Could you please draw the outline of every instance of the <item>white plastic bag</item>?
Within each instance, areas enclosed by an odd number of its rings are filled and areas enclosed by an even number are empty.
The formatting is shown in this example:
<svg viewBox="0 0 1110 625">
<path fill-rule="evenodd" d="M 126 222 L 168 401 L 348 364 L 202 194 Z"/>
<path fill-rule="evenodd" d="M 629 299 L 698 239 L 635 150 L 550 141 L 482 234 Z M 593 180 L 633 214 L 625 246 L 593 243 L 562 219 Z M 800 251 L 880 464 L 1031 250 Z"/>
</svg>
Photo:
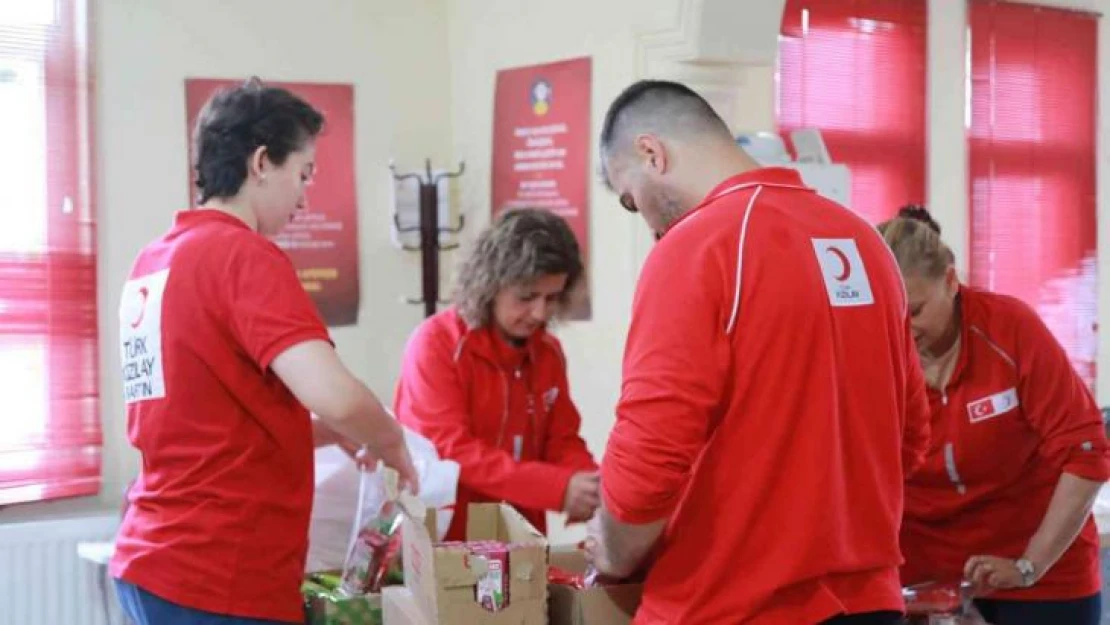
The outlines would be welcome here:
<svg viewBox="0 0 1110 625">
<path fill-rule="evenodd" d="M 342 569 L 353 533 L 355 519 L 359 512 L 360 471 L 352 459 L 338 447 L 330 446 L 316 451 L 316 489 L 309 533 L 309 549 L 306 572 Z M 437 529 L 441 540 L 449 525 L 457 493 L 459 466 L 455 461 L 439 459 L 434 446 L 428 439 L 406 428 L 404 432 L 405 440 L 420 480 L 420 498 L 425 505 L 437 510 Z M 362 514 L 364 518 L 378 513 L 384 503 L 385 491 L 379 474 L 373 472 L 367 476 L 366 493 L 363 497 Z"/>
</svg>

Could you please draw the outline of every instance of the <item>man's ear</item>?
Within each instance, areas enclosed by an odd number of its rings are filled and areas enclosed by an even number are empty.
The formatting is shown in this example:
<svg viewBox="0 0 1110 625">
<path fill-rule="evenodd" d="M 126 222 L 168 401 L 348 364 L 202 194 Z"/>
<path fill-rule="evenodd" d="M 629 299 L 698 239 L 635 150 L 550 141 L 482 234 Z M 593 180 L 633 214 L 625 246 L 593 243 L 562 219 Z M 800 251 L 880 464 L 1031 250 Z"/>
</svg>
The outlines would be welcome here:
<svg viewBox="0 0 1110 625">
<path fill-rule="evenodd" d="M 642 134 L 635 139 L 635 146 L 637 154 L 643 163 L 655 173 L 660 175 L 667 172 L 669 164 L 665 147 L 656 135 Z"/>
</svg>

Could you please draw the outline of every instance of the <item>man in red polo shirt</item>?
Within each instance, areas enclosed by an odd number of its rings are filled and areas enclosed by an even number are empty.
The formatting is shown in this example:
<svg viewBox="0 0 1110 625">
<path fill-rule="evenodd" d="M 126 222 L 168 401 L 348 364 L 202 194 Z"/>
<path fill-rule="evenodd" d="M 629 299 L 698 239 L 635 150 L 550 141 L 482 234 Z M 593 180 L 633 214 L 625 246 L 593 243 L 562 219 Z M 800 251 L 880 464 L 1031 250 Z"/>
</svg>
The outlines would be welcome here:
<svg viewBox="0 0 1110 625">
<path fill-rule="evenodd" d="M 700 96 L 676 82 L 644 81 L 627 88 L 610 106 L 600 140 L 605 177 L 625 208 L 642 215 L 659 240 L 645 264 L 635 295 L 616 422 L 601 467 L 602 507 L 591 526 L 590 552 L 600 572 L 622 578 L 647 568 L 643 600 L 635 621 L 638 625 L 896 623 L 902 609 L 898 536 L 905 474 L 921 462 L 927 441 L 928 405 L 908 323 L 905 293 L 895 261 L 874 229 L 850 211 L 815 194 L 792 169 L 761 169 L 736 145 L 726 125 Z"/>
</svg>

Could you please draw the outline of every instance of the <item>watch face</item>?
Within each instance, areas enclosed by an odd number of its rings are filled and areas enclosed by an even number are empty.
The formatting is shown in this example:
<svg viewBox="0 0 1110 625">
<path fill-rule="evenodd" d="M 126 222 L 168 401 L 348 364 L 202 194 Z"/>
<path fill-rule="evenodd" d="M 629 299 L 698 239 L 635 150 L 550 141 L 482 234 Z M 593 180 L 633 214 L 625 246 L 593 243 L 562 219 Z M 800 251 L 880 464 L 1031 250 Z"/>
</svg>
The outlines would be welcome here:
<svg viewBox="0 0 1110 625">
<path fill-rule="evenodd" d="M 1020 559 L 1015 562 L 1016 567 L 1022 575 L 1025 586 L 1030 586 L 1034 583 L 1035 572 L 1034 567 L 1031 562 L 1025 559 Z"/>
</svg>

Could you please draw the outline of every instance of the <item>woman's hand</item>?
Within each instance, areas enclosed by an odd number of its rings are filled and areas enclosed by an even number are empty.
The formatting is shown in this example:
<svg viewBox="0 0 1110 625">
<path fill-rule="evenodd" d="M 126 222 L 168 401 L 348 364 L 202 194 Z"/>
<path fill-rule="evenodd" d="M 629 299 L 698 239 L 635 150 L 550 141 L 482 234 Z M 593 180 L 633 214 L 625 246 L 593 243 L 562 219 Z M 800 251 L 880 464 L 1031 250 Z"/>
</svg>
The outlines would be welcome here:
<svg viewBox="0 0 1110 625">
<path fill-rule="evenodd" d="M 354 461 L 360 470 L 369 470 L 371 471 L 375 469 L 379 459 L 364 446 L 361 446 L 349 439 L 343 438 L 334 443 L 341 449 Z"/>
<path fill-rule="evenodd" d="M 1017 566 L 1016 560 L 991 556 L 980 555 L 969 558 L 965 566 L 964 574 L 966 578 L 973 583 L 978 591 L 987 590 L 1003 590 L 1026 587 L 1024 576 Z"/>
<path fill-rule="evenodd" d="M 575 473 L 568 482 L 564 498 L 564 510 L 568 516 L 568 522 L 572 523 L 583 522 L 591 519 L 600 503 L 598 472 L 593 471 Z"/>
</svg>

